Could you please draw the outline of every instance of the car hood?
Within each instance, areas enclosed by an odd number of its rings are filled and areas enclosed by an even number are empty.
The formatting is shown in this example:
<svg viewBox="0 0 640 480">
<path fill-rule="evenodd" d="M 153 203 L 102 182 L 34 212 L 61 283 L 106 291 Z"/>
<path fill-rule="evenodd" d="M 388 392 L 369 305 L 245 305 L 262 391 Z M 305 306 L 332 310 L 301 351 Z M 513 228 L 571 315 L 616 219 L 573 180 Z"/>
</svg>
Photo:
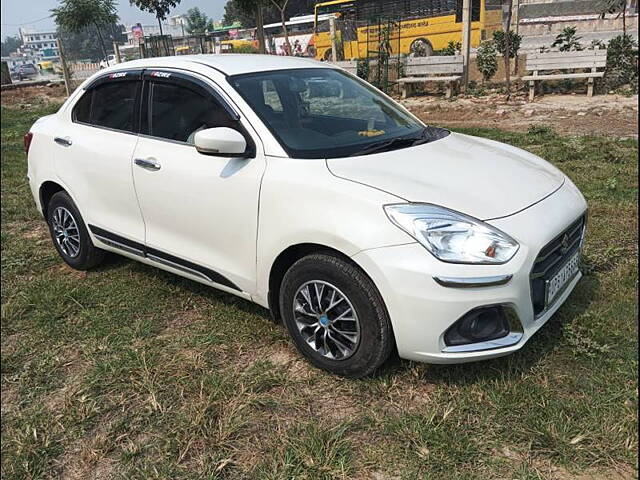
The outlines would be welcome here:
<svg viewBox="0 0 640 480">
<path fill-rule="evenodd" d="M 437 204 L 483 220 L 487 220 L 510 215 L 522 210 L 550 195 L 563 185 L 565 177 L 559 170 L 537 156 L 518 148 L 490 140 L 461 134 L 452 133 L 442 139 L 418 146 L 374 154 L 327 160 L 328 169 L 337 177 L 368 185 L 395 195 L 407 201 Z"/>
</svg>

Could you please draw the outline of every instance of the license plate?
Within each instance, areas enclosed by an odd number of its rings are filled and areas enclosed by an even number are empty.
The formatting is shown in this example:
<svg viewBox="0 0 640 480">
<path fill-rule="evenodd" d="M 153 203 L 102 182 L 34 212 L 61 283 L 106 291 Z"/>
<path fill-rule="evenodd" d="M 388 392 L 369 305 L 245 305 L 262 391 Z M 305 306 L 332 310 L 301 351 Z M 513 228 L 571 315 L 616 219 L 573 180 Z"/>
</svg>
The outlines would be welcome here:
<svg viewBox="0 0 640 480">
<path fill-rule="evenodd" d="M 551 304 L 559 293 L 561 293 L 568 282 L 572 280 L 579 270 L 580 262 L 580 252 L 576 252 L 565 264 L 551 279 L 546 281 L 546 301 L 547 305 Z"/>
</svg>

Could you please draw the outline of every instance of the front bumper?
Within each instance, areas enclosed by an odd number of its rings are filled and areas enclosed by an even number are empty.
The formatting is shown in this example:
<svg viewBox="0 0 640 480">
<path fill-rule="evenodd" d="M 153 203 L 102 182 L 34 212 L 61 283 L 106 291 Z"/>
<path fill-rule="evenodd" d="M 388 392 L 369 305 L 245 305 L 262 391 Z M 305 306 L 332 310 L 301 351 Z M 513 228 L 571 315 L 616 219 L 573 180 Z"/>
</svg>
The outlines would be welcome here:
<svg viewBox="0 0 640 480">
<path fill-rule="evenodd" d="M 584 213 L 587 207 L 584 198 L 574 185 L 568 180 L 562 188 L 546 199 L 514 215 L 488 222 L 516 239 L 521 245 L 514 259 L 503 265 L 465 265 L 444 263 L 436 259 L 417 242 L 362 251 L 352 257 L 371 277 L 380 291 L 389 312 L 399 353 L 402 358 L 431 363 L 459 363 L 499 357 L 520 349 L 532 335 L 544 325 L 569 296 L 581 277 L 579 272 L 548 309 L 536 316 L 532 304 L 530 274 L 535 260 L 540 250 Z M 444 341 L 444 334 L 449 327 L 469 311 L 488 305 L 504 305 L 515 313 L 521 326 L 517 335 L 510 336 L 512 341 L 496 342 L 495 347 L 484 345 L 482 350 L 450 352 Z M 481 287 L 453 288 L 438 282 L 433 278 L 502 278 L 511 276 L 506 283 Z"/>
</svg>

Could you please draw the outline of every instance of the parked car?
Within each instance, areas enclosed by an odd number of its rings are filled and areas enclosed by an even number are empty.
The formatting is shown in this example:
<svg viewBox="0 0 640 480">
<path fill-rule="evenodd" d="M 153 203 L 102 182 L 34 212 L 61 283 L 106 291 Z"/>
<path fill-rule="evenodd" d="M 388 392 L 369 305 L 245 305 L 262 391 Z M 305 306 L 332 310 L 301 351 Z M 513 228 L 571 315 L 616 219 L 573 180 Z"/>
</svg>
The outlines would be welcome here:
<svg viewBox="0 0 640 480">
<path fill-rule="evenodd" d="M 106 59 L 103 59 L 99 64 L 101 68 L 104 68 L 116 65 L 117 63 L 117 59 L 115 55 L 116 54 L 109 54 Z"/>
<path fill-rule="evenodd" d="M 19 66 L 17 70 L 18 78 L 20 80 L 28 79 L 32 79 L 38 76 L 39 70 L 35 65 L 31 64 L 24 64 Z"/>
<path fill-rule="evenodd" d="M 318 367 L 349 377 L 369 375 L 384 363 L 395 348 L 403 359 L 445 364 L 487 359 L 515 352 L 557 311 L 580 280 L 580 253 L 585 233 L 587 203 L 569 177 L 535 155 L 508 145 L 426 125 L 396 102 L 362 80 L 330 64 L 302 58 L 224 54 L 142 59 L 97 72 L 72 94 L 57 113 L 39 119 L 25 137 L 29 180 L 34 200 L 47 221 L 55 248 L 67 265 L 82 270 L 93 268 L 111 251 L 219 289 L 268 308 L 274 318 L 283 321 L 299 351 Z"/>
</svg>

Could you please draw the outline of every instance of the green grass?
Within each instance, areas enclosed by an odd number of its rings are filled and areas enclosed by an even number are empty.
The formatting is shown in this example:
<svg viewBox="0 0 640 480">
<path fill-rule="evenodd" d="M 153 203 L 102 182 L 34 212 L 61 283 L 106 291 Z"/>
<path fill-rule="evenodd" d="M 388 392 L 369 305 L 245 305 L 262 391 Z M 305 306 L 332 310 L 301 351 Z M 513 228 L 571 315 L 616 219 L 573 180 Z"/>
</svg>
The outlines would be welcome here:
<svg viewBox="0 0 640 480">
<path fill-rule="evenodd" d="M 264 309 L 165 272 L 115 256 L 94 272 L 78 273 L 64 266 L 50 244 L 46 228 L 35 209 L 28 188 L 21 137 L 35 118 L 55 108 L 39 105 L 28 109 L 2 109 L 2 477 L 9 479 L 61 478 L 230 478 L 282 479 L 389 478 L 457 479 L 462 478 L 570 478 L 585 474 L 632 478 L 637 457 L 637 141 L 600 137 L 563 137 L 542 126 L 523 133 L 476 129 L 463 131 L 523 147 L 552 161 L 573 178 L 590 203 L 590 226 L 585 252 L 586 276 L 561 311 L 518 353 L 498 360 L 457 366 L 435 366 L 394 361 L 376 377 L 360 381 L 343 380 L 312 368 L 297 355 L 283 328 L 270 322 Z"/>
</svg>

